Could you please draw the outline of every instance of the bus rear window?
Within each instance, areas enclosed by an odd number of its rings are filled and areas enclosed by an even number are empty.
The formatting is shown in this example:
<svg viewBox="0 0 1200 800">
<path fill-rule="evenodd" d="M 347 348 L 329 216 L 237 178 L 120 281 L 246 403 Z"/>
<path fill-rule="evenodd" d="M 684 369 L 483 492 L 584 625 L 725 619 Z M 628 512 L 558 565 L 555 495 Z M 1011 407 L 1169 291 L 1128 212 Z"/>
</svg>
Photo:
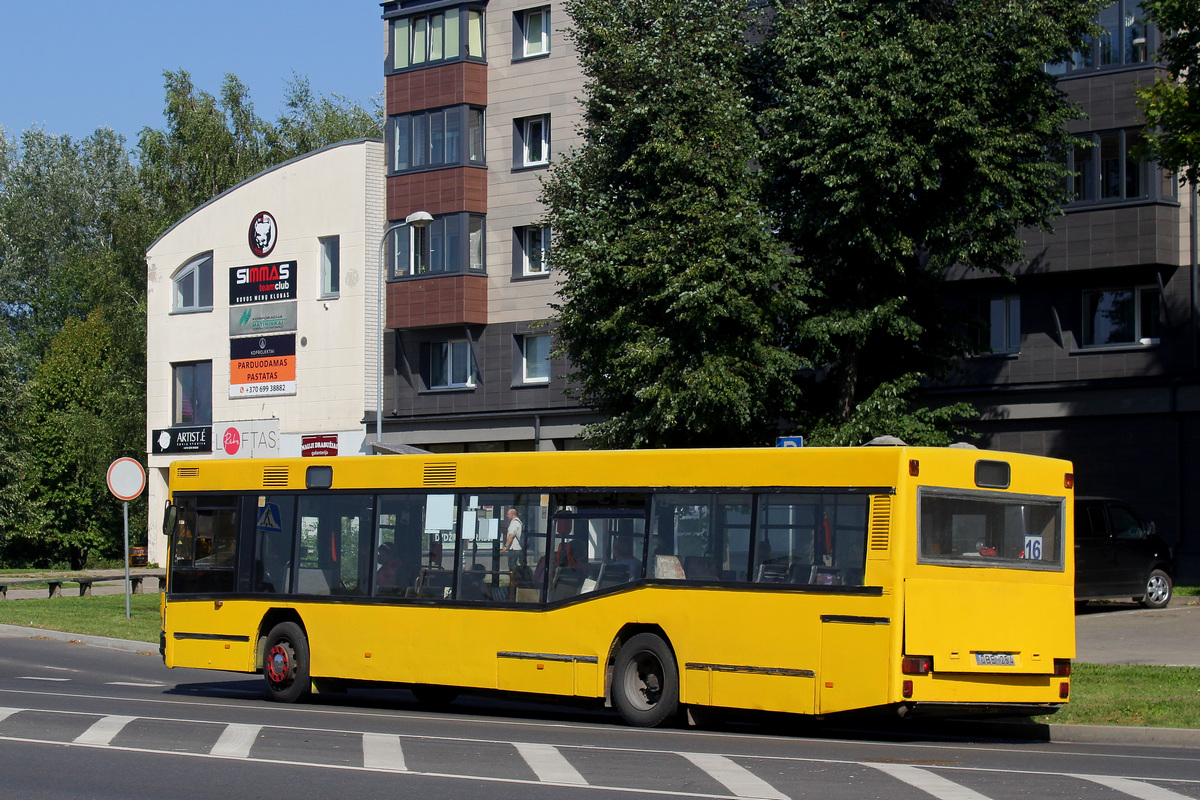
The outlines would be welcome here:
<svg viewBox="0 0 1200 800">
<path fill-rule="evenodd" d="M 964 493 L 922 488 L 918 493 L 919 519 L 919 560 L 924 563 L 953 563 L 960 565 L 1040 569 L 1061 569 L 1063 564 L 1063 503 L 1061 499 L 986 492 Z"/>
</svg>

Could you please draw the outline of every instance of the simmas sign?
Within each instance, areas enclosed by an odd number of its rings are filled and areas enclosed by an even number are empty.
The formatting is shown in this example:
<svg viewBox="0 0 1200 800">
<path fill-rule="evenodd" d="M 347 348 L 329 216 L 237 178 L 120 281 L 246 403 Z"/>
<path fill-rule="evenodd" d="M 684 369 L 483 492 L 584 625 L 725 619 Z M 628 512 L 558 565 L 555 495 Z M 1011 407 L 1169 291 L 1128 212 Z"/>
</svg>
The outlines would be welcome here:
<svg viewBox="0 0 1200 800">
<path fill-rule="evenodd" d="M 250 303 L 287 300 L 295 300 L 297 296 L 297 261 L 286 261 L 274 263 L 230 268 L 230 305 L 234 306 Z"/>
<path fill-rule="evenodd" d="M 230 398 L 295 395 L 296 391 L 296 334 L 284 334 L 267 336 L 230 339 Z"/>
</svg>

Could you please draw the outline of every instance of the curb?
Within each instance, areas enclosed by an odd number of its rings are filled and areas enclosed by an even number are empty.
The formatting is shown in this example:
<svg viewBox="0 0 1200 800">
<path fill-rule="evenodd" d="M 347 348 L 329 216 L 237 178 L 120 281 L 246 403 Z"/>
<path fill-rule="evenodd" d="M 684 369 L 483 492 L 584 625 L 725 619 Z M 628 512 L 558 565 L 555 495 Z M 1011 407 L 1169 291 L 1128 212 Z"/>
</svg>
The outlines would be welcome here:
<svg viewBox="0 0 1200 800">
<path fill-rule="evenodd" d="M 158 655 L 156 645 L 152 643 L 70 633 L 45 629 L 0 624 L 0 634 L 23 636 L 31 638 L 41 638 L 65 642 L 82 644 L 144 655 Z"/>
</svg>

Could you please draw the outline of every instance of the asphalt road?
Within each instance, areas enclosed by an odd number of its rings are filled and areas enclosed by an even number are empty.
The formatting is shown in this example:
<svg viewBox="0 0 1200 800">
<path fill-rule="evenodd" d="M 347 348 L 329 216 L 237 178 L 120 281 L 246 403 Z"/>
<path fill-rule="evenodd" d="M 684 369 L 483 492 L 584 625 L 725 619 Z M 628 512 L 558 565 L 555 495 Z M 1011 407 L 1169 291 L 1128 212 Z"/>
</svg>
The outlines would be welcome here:
<svg viewBox="0 0 1200 800">
<path fill-rule="evenodd" d="M 1102 601 L 1090 601 L 1076 616 L 1077 662 L 1102 664 L 1137 664 L 1200 667 L 1200 597 L 1175 597 L 1167 608 L 1158 610 L 1144 609 L 1134 603 L 1121 603 Z"/>
<path fill-rule="evenodd" d="M 285 796 L 299 800 L 345 796 L 549 800 L 603 797 L 768 798 L 1003 800 L 1044 797 L 1086 800 L 1200 800 L 1200 761 L 1195 748 L 986 740 L 929 730 L 908 732 L 870 725 L 823 728 L 780 717 L 716 732 L 688 729 L 642 730 L 625 727 L 611 711 L 486 698 L 461 699 L 443 713 L 423 711 L 405 691 L 353 692 L 292 707 L 264 701 L 258 678 L 201 671 L 165 669 L 156 656 L 43 639 L 0 629 L 0 787 L 7 798 L 224 798 Z"/>
</svg>

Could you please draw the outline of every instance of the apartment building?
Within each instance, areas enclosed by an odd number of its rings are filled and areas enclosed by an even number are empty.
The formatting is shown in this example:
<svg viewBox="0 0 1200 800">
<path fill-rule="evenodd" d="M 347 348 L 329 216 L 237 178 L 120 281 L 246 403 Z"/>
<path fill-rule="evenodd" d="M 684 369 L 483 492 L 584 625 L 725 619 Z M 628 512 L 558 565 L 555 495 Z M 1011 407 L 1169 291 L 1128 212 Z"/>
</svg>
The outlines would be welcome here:
<svg viewBox="0 0 1200 800">
<path fill-rule="evenodd" d="M 1134 90 L 1152 84 L 1163 72 L 1152 61 L 1159 33 L 1146 22 L 1139 3 L 1123 0 L 1107 7 L 1098 19 L 1102 30 L 1086 56 L 1048 67 L 1086 116 L 1070 126 L 1093 145 L 1073 151 L 1068 166 L 1076 173 L 1068 185 L 1072 198 L 1050 233 L 1026 231 L 1026 264 L 1014 269 L 1015 280 L 962 272 L 952 277 L 947 289 L 957 302 L 975 308 L 982 323 L 977 333 L 976 352 L 939 392 L 946 400 L 970 400 L 983 414 L 978 427 L 987 447 L 1068 458 L 1074 462 L 1078 494 L 1117 496 L 1130 502 L 1175 545 L 1182 577 L 1200 579 L 1200 461 L 1200 383 L 1197 330 L 1196 195 L 1155 164 L 1138 157 L 1143 125 Z"/>
<path fill-rule="evenodd" d="M 439 0 L 399 0 L 382 4 L 386 30 L 386 208 L 388 227 L 382 247 L 386 263 L 386 322 L 379 449 L 413 446 L 438 452 L 578 448 L 580 427 L 594 417 L 566 394 L 567 362 L 552 356 L 549 321 L 557 282 L 546 255 L 554 232 L 541 224 L 540 183 L 550 166 L 576 142 L 583 80 L 560 2 L 496 0 L 486 3 Z"/>
</svg>

